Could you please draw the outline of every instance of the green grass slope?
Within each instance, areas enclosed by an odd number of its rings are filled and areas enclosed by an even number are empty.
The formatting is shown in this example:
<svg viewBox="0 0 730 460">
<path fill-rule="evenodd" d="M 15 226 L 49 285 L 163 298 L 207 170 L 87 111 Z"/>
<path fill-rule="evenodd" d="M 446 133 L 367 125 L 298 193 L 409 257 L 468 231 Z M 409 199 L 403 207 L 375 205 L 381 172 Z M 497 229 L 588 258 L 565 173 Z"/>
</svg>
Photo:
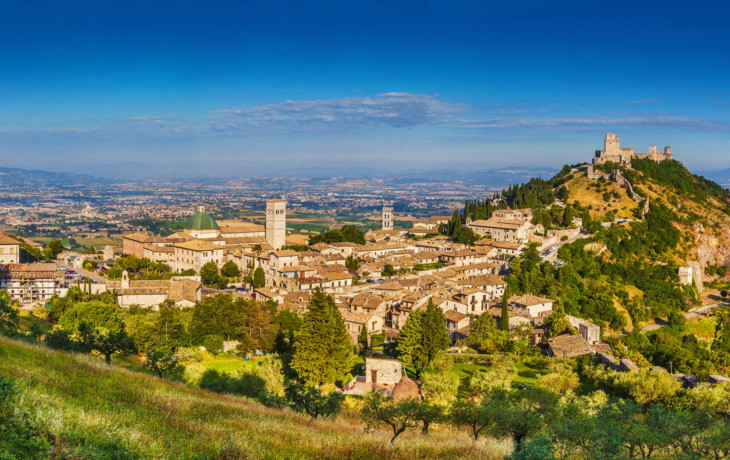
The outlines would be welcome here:
<svg viewBox="0 0 730 460">
<path fill-rule="evenodd" d="M 316 421 L 287 410 L 270 409 L 242 398 L 211 393 L 111 366 L 94 357 L 62 353 L 0 337 L 0 374 L 15 380 L 21 392 L 19 404 L 35 413 L 55 438 L 54 457 L 59 458 L 90 459 L 121 459 L 132 458 L 155 459 L 330 458 L 501 458 L 506 452 L 505 444 L 489 440 L 473 444 L 466 434 L 445 427 L 423 437 L 417 429 L 407 432 L 398 439 L 394 448 L 388 446 L 389 434 L 384 431 L 364 432 L 363 425 L 350 408 L 335 421 Z"/>
</svg>

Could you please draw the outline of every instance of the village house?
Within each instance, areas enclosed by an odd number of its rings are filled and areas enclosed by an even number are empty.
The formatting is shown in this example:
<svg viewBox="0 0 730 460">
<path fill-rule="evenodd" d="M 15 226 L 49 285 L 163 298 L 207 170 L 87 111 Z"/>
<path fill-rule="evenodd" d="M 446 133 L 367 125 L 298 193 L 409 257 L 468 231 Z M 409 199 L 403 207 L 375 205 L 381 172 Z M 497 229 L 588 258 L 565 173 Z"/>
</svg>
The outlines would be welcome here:
<svg viewBox="0 0 730 460">
<path fill-rule="evenodd" d="M 381 357 L 367 357 L 365 360 L 365 378 L 367 383 L 393 387 L 398 384 L 403 376 L 403 367 L 401 362 L 393 358 Z"/>
<path fill-rule="evenodd" d="M 472 288 L 457 292 L 452 296 L 452 300 L 460 304 L 466 305 L 468 308 L 467 314 L 480 315 L 489 310 L 491 302 L 493 299 L 492 293 L 486 291 L 481 289 Z"/>
<path fill-rule="evenodd" d="M 583 355 L 594 354 L 595 352 L 581 335 L 574 335 L 566 334 L 560 336 L 548 339 L 549 354 L 553 357 L 562 358 L 572 358 Z"/>
<path fill-rule="evenodd" d="M 528 317 L 522 314 L 516 312 L 512 310 L 508 310 L 508 318 L 509 330 L 512 331 L 520 327 L 528 327 L 532 325 L 532 320 Z M 496 322 L 498 327 L 500 327 L 502 319 L 502 310 L 501 306 L 496 305 L 489 308 L 488 312 L 492 315 Z"/>
<path fill-rule="evenodd" d="M 5 264 L 16 264 L 20 263 L 20 242 L 4 234 L 0 234 L 0 265 Z"/>
<path fill-rule="evenodd" d="M 509 308 L 516 313 L 526 316 L 532 320 L 543 319 L 552 313 L 553 301 L 550 299 L 543 298 L 530 294 L 526 294 L 521 296 L 514 296 L 509 299 Z M 539 321 L 540 325 L 543 321 Z"/>
<path fill-rule="evenodd" d="M 600 326 L 586 320 L 569 315 L 565 315 L 565 319 L 569 322 L 572 327 L 576 329 L 583 338 L 591 345 L 600 343 Z"/>
<path fill-rule="evenodd" d="M 382 333 L 384 325 L 384 319 L 379 315 L 375 313 L 361 312 L 363 311 L 353 312 L 342 309 L 341 313 L 345 322 L 345 325 L 353 343 L 353 344 L 357 344 L 363 328 L 367 331 L 368 337 L 370 337 L 374 334 L 378 334 Z"/>
<path fill-rule="evenodd" d="M 450 339 L 452 343 L 461 338 L 461 335 L 457 333 L 461 329 L 465 328 L 471 324 L 471 317 L 453 310 L 445 311 L 446 328 Z"/>
<path fill-rule="evenodd" d="M 117 304 L 123 308 L 128 308 L 134 305 L 156 308 L 164 301 L 171 300 L 175 305 L 183 307 L 193 307 L 201 298 L 202 286 L 199 277 L 174 277 L 168 280 L 130 280 L 126 269 L 122 275 L 121 281 L 106 281 L 107 290 L 114 292 Z"/>
</svg>

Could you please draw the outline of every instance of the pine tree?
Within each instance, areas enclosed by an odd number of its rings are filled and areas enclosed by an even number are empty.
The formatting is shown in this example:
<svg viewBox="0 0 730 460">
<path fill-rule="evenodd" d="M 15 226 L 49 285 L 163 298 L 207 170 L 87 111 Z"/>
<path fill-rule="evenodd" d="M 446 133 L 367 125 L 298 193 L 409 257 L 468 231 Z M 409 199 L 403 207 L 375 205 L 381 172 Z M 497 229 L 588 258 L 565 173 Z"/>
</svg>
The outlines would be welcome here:
<svg viewBox="0 0 730 460">
<path fill-rule="evenodd" d="M 432 362 L 438 353 L 449 347 L 450 342 L 446 326 L 445 316 L 442 309 L 434 304 L 429 298 L 422 323 L 422 347 L 426 365 Z"/>
<path fill-rule="evenodd" d="M 336 306 L 332 297 L 324 293 L 320 289 L 316 289 L 313 294 L 308 305 L 309 311 L 305 314 L 302 325 L 295 337 L 295 351 L 292 359 L 291 366 L 301 381 L 308 385 L 316 385 L 333 382 L 350 369 L 353 351 L 353 347 L 342 316 Z"/>
<path fill-rule="evenodd" d="M 509 331 L 509 298 L 511 294 L 508 287 L 506 287 L 504 293 L 502 300 L 502 310 L 500 320 L 500 330 L 505 331 Z"/>
</svg>

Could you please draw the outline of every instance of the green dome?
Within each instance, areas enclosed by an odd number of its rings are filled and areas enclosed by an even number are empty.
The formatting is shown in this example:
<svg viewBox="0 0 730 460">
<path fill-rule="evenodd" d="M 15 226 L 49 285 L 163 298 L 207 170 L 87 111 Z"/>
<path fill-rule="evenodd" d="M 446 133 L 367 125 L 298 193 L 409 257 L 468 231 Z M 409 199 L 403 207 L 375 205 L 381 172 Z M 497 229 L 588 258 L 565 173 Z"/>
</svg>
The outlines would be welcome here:
<svg viewBox="0 0 730 460">
<path fill-rule="evenodd" d="M 215 220 L 210 216 L 204 212 L 198 212 L 190 218 L 187 222 L 187 227 L 191 230 L 216 230 L 219 228 Z"/>
</svg>

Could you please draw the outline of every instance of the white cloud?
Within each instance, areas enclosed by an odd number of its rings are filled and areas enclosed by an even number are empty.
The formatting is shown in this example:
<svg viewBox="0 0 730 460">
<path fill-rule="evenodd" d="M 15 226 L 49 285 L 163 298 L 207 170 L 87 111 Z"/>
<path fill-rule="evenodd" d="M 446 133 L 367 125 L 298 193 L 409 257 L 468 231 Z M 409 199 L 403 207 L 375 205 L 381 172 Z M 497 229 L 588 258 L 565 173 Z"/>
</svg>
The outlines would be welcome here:
<svg viewBox="0 0 730 460">
<path fill-rule="evenodd" d="M 214 111 L 210 126 L 213 131 L 243 131 L 265 129 L 288 129 L 301 130 L 315 128 L 354 128 L 380 126 L 401 127 L 410 127 L 448 123 L 453 120 L 454 114 L 465 111 L 465 104 L 444 102 L 431 95 L 390 92 L 373 97 L 359 97 L 324 100 L 294 101 L 289 100 L 282 103 L 258 106 L 249 108 L 236 108 Z"/>
</svg>

